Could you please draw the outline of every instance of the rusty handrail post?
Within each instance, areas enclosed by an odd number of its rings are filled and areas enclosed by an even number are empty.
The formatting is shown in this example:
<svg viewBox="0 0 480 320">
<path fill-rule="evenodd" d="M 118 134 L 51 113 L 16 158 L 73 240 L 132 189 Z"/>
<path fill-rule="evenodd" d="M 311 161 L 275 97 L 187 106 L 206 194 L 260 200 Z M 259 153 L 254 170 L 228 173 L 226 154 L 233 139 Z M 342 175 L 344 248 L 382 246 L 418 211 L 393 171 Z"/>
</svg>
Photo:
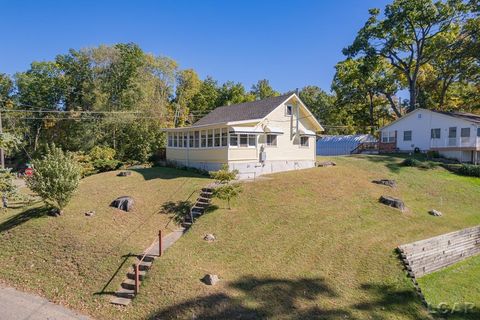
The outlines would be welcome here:
<svg viewBox="0 0 480 320">
<path fill-rule="evenodd" d="M 159 237 L 158 241 L 159 239 L 159 257 L 161 257 L 163 253 L 163 249 L 162 236 L 162 230 L 159 230 L 158 237 Z"/>
<path fill-rule="evenodd" d="M 138 262 L 135 266 L 135 295 L 137 295 L 139 291 L 140 282 L 139 269 L 139 264 Z"/>
</svg>

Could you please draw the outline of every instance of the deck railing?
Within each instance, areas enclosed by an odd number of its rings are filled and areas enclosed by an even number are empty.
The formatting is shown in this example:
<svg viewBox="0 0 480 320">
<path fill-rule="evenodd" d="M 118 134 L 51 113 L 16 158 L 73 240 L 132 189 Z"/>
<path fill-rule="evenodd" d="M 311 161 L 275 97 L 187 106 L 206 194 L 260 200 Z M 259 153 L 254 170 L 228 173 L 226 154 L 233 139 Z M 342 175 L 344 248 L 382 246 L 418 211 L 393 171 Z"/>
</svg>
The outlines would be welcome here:
<svg viewBox="0 0 480 320">
<path fill-rule="evenodd" d="M 469 148 L 480 148 L 480 137 L 452 137 L 454 138 L 445 137 L 447 138 L 433 139 L 430 140 L 430 147 L 433 148 Z"/>
</svg>

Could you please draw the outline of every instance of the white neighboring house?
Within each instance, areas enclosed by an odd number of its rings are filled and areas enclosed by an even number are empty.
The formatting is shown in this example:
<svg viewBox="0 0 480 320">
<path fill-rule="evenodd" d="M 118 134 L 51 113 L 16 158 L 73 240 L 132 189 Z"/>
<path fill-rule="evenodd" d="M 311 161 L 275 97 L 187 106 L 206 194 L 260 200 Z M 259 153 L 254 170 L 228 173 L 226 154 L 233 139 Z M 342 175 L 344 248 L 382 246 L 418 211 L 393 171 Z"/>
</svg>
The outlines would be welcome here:
<svg viewBox="0 0 480 320">
<path fill-rule="evenodd" d="M 392 152 L 396 151 L 405 152 L 413 151 L 417 148 L 421 151 L 437 151 L 443 156 L 450 158 L 454 158 L 462 162 L 469 162 L 478 164 L 480 161 L 480 115 L 458 112 L 444 112 L 421 109 L 417 109 L 384 127 L 380 129 L 381 133 L 381 140 L 379 146 L 379 152 Z"/>
<path fill-rule="evenodd" d="M 252 178 L 262 174 L 315 167 L 316 158 L 316 134 L 324 129 L 295 93 L 289 93 L 284 95 L 261 100 L 217 108 L 189 127 L 166 129 L 168 136 L 166 155 L 167 160 L 186 166 L 199 168 L 211 171 L 217 170 L 224 164 L 228 164 L 231 170 L 239 170 L 241 179 Z"/>
</svg>

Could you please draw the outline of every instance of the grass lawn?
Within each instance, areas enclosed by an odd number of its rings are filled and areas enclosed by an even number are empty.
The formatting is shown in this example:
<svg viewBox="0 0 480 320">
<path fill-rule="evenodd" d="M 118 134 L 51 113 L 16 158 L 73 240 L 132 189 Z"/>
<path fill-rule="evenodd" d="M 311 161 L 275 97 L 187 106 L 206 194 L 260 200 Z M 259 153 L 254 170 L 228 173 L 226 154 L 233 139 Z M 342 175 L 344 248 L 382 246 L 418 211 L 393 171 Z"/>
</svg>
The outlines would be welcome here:
<svg viewBox="0 0 480 320">
<path fill-rule="evenodd" d="M 198 220 L 188 233 L 155 262 L 132 305 L 124 309 L 110 305 L 103 295 L 97 295 L 122 261 L 122 256 L 145 246 L 156 233 L 158 226 L 166 224 L 167 216 L 155 214 L 147 223 L 148 213 L 124 214 L 111 209 L 99 210 L 115 196 L 123 194 L 112 173 L 92 177 L 82 182 L 82 188 L 63 218 L 42 217 L 31 219 L 0 233 L 0 278 L 68 304 L 99 319 L 143 319 L 147 318 L 210 319 L 238 318 L 249 319 L 267 318 L 284 319 L 427 319 L 432 317 L 421 304 L 395 252 L 397 245 L 480 224 L 480 179 L 458 176 L 440 168 L 429 170 L 399 166 L 401 158 L 390 156 L 357 156 L 321 159 L 337 161 L 337 167 L 320 168 L 275 174 L 254 183 L 245 183 L 243 192 L 230 211 L 222 201 L 213 202 L 218 208 Z M 152 213 L 168 198 L 165 191 L 179 199 L 185 198 L 190 191 L 173 192 L 185 179 L 147 179 L 135 174 L 136 184 L 129 184 L 130 193 L 136 192 Z M 403 213 L 379 204 L 378 199 L 382 194 L 403 198 L 409 210 Z M 398 186 L 395 190 L 371 183 L 373 179 L 392 178 L 397 180 Z M 206 286 L 199 280 L 207 273 L 218 274 L 221 280 L 216 286 Z M 206 184 L 206 180 L 187 178 L 191 189 Z M 207 233 L 214 233 L 219 240 L 210 244 L 201 239 Z M 92 219 L 83 216 L 83 211 L 93 207 L 98 211 Z M 443 211 L 444 217 L 434 217 L 427 213 L 433 208 Z M 122 272 L 105 291 L 114 290 L 123 276 Z M 141 224 L 144 232 L 132 234 L 132 225 Z M 94 200 L 105 193 L 110 193 L 102 200 Z M 156 185 L 147 189 L 148 182 Z M 432 294 L 443 289 L 439 286 Z"/>
<path fill-rule="evenodd" d="M 160 229 L 169 230 L 173 226 L 168 215 L 160 213 L 161 206 L 168 201 L 177 201 L 186 200 L 190 194 L 207 184 L 210 180 L 187 172 L 168 168 L 137 169 L 130 177 L 116 177 L 117 172 L 109 172 L 87 177 L 81 181 L 79 189 L 61 217 L 48 217 L 46 208 L 39 205 L 22 210 L 10 210 L 6 213 L 0 213 L 0 280 L 21 289 L 40 294 L 55 302 L 68 306 L 81 312 L 96 316 L 100 319 L 109 317 L 108 311 L 102 313 L 102 308 L 106 305 L 110 307 L 108 293 L 116 290 L 123 279 L 136 254 L 142 252 L 154 239 Z M 128 213 L 109 207 L 110 202 L 117 197 L 130 194 L 135 200 L 134 211 Z M 90 210 L 95 210 L 94 217 L 87 217 L 84 213 Z"/>
<path fill-rule="evenodd" d="M 337 166 L 276 174 L 265 180 L 245 184 L 245 189 L 232 211 L 223 208 L 225 204 L 218 202 L 219 209 L 205 216 L 160 260 L 155 263 L 142 292 L 127 312 L 114 315 L 119 318 L 135 318 L 156 317 L 160 319 L 179 318 L 278 318 L 301 319 L 315 318 L 330 319 L 429 319 L 430 315 L 420 302 L 394 250 L 400 244 L 411 242 L 480 223 L 478 196 L 480 192 L 480 179 L 457 176 L 441 168 L 426 170 L 398 166 L 402 158 L 383 156 L 359 156 L 355 157 L 328 158 L 337 162 Z M 404 214 L 379 204 L 377 200 L 383 194 L 401 197 L 410 210 Z M 373 184 L 370 180 L 379 178 L 395 178 L 399 184 L 396 190 Z M 209 287 L 198 281 L 207 273 L 218 274 L 222 280 L 216 287 Z M 217 242 L 207 243 L 202 240 L 204 233 L 214 233 L 219 238 Z M 445 213 L 442 218 L 430 216 L 428 212 L 433 207 Z"/>
<path fill-rule="evenodd" d="M 478 311 L 470 316 L 461 314 L 463 310 L 467 310 L 473 306 L 480 308 L 480 287 L 477 280 L 480 275 L 480 256 L 476 256 L 434 273 L 422 277 L 418 280 L 423 292 L 430 304 L 436 308 L 438 313 L 449 313 L 454 307 L 460 314 L 455 316 L 458 318 L 463 318 L 478 319 L 479 315 Z"/>
</svg>

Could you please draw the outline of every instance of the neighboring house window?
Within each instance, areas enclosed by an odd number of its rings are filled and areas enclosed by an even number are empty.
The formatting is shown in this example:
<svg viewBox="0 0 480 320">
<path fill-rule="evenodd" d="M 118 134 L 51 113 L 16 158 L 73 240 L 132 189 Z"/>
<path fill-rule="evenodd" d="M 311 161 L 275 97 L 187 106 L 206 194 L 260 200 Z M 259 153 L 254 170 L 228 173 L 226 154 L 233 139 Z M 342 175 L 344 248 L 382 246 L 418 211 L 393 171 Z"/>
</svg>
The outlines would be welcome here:
<svg viewBox="0 0 480 320">
<path fill-rule="evenodd" d="M 461 137 L 470 137 L 470 128 L 461 128 Z"/>
<path fill-rule="evenodd" d="M 227 140 L 228 136 L 227 132 L 227 128 L 222 128 L 221 139 L 222 140 L 221 143 L 222 146 L 225 147 L 227 146 Z"/>
<path fill-rule="evenodd" d="M 300 137 L 300 143 L 302 147 L 308 147 L 309 145 L 309 137 L 307 136 L 303 136 L 305 137 Z"/>
<path fill-rule="evenodd" d="M 257 146 L 256 145 L 256 135 L 249 135 L 248 138 L 248 146 L 253 147 Z"/>
<path fill-rule="evenodd" d="M 384 143 L 388 143 L 395 142 L 395 131 L 383 131 L 382 134 L 382 142 Z"/>
<path fill-rule="evenodd" d="M 240 147 L 248 147 L 248 135 L 246 134 L 243 134 L 239 135 L 240 139 L 239 137 L 240 143 Z"/>
<path fill-rule="evenodd" d="M 238 146 L 238 135 L 236 134 L 230 134 L 230 146 L 238 147 L 236 146 Z"/>
<path fill-rule="evenodd" d="M 195 148 L 199 148 L 200 144 L 199 146 L 200 138 L 200 133 L 199 131 L 195 131 L 194 142 L 194 146 Z"/>
<path fill-rule="evenodd" d="M 267 146 L 277 146 L 277 137 L 278 136 L 269 134 L 267 135 L 266 136 L 266 142 Z"/>
<path fill-rule="evenodd" d="M 457 128 L 455 127 L 450 127 L 449 130 L 449 138 L 456 138 L 457 130 Z"/>
<path fill-rule="evenodd" d="M 421 119 L 422 118 L 422 114 L 420 112 L 418 115 L 418 119 Z"/>
<path fill-rule="evenodd" d="M 480 127 L 478 128 L 477 129 L 477 137 L 480 137 Z"/>
<path fill-rule="evenodd" d="M 213 132 L 212 130 L 208 130 L 207 143 L 207 147 L 213 147 Z"/>
<path fill-rule="evenodd" d="M 203 130 L 201 132 L 201 146 L 202 148 L 206 148 L 207 146 L 207 131 Z"/>
<path fill-rule="evenodd" d="M 221 129 L 215 129 L 214 138 L 215 138 L 214 142 L 214 146 L 216 147 L 220 147 L 221 143 Z"/>
<path fill-rule="evenodd" d="M 293 113 L 293 106 L 291 105 L 287 105 L 286 108 L 286 114 L 287 116 L 291 116 Z"/>
<path fill-rule="evenodd" d="M 431 139 L 440 139 L 441 137 L 441 129 L 439 128 L 433 128 L 435 129 L 431 129 Z"/>
<path fill-rule="evenodd" d="M 410 130 L 408 131 L 404 131 L 403 134 L 404 132 L 403 139 L 405 141 L 412 141 L 412 131 Z"/>
</svg>

